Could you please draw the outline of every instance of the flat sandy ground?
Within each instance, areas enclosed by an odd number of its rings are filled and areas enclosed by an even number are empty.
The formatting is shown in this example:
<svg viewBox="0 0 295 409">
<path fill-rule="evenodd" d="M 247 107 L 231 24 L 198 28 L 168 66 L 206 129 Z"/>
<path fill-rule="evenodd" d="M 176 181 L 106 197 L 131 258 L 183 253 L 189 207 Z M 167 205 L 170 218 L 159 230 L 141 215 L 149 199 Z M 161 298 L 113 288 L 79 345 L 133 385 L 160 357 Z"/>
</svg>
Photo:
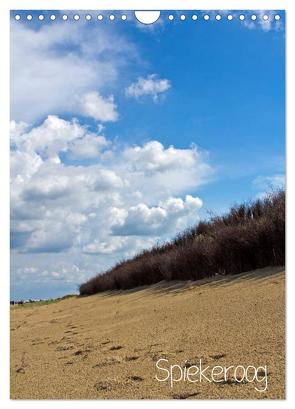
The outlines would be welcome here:
<svg viewBox="0 0 295 409">
<path fill-rule="evenodd" d="M 107 293 L 81 298 L 73 298 L 43 306 L 21 307 L 11 307 L 11 398 L 16 399 L 121 399 L 200 399 L 221 398 L 282 399 L 285 395 L 284 369 L 285 363 L 284 349 L 285 327 L 284 296 L 284 269 L 273 268 L 259 270 L 232 277 L 192 283 L 166 283 L 131 291 Z M 193 383 L 186 381 L 175 382 L 172 389 L 168 381 L 160 382 L 156 380 L 156 374 L 160 379 L 167 377 L 167 372 L 155 368 L 158 358 L 168 359 L 160 364 L 168 369 L 174 363 L 186 368 L 193 364 L 198 365 L 201 358 L 203 365 L 216 366 L 244 365 L 267 366 L 267 392 L 257 392 L 254 387 L 262 388 L 257 382 L 237 382 L 230 376 L 228 382 L 209 382 L 204 380 Z"/>
</svg>

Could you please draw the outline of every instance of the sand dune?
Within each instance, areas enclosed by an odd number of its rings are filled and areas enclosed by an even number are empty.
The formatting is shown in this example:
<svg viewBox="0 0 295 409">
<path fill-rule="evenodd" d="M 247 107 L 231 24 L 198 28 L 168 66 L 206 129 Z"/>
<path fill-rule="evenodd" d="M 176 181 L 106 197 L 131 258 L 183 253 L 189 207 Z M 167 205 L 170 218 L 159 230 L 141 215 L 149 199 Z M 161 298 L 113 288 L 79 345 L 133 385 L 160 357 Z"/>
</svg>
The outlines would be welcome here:
<svg viewBox="0 0 295 409">
<path fill-rule="evenodd" d="M 269 268 L 235 276 L 192 283 L 161 283 L 148 288 L 142 288 L 132 291 L 105 293 L 83 298 L 74 298 L 47 305 L 27 307 L 11 307 L 11 399 L 100 399 L 104 398 L 151 399 L 170 399 L 249 398 L 253 399 L 284 398 L 285 334 L 284 278 L 283 268 Z M 267 390 L 263 392 L 256 391 L 254 382 L 237 382 L 231 377 L 225 382 L 175 382 L 172 389 L 168 381 L 158 382 L 156 376 L 165 374 L 156 368 L 156 363 L 162 357 L 164 363 L 177 364 L 185 369 L 199 362 L 209 366 L 267 366 Z"/>
</svg>

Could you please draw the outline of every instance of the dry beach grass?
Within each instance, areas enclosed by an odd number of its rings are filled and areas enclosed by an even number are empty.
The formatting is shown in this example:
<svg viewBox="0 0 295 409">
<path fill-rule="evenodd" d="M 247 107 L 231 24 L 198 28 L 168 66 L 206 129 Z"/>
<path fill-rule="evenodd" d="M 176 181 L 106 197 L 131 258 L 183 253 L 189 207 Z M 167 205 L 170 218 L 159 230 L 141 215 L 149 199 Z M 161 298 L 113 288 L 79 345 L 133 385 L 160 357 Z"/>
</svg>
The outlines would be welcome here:
<svg viewBox="0 0 295 409">
<path fill-rule="evenodd" d="M 80 285 L 80 295 L 87 295 L 110 290 L 123 290 L 157 283 L 163 280 L 196 280 L 221 274 L 226 275 L 236 274 L 268 266 L 285 265 L 285 190 L 278 190 L 252 202 L 233 206 L 224 216 L 215 216 L 206 221 L 201 221 L 194 227 L 178 234 L 174 239 L 138 253 L 134 258 L 122 260 L 108 270 L 100 273 Z"/>
<path fill-rule="evenodd" d="M 124 291 L 106 292 L 87 297 L 72 298 L 48 305 L 25 307 L 17 306 L 11 308 L 11 398 L 16 399 L 159 399 L 178 399 L 245 398 L 258 399 L 262 398 L 281 399 L 285 397 L 285 343 L 284 268 L 272 267 L 232 276 L 217 277 L 196 282 L 170 282 Z M 167 382 L 159 382 L 154 378 L 157 372 L 155 364 L 159 358 L 167 358 L 169 362 L 183 365 L 187 359 L 188 365 L 201 359 L 208 365 L 268 365 L 268 387 L 265 393 L 256 392 L 252 383 L 238 383 L 230 381 L 226 383 L 175 383 L 172 389 Z"/>
</svg>

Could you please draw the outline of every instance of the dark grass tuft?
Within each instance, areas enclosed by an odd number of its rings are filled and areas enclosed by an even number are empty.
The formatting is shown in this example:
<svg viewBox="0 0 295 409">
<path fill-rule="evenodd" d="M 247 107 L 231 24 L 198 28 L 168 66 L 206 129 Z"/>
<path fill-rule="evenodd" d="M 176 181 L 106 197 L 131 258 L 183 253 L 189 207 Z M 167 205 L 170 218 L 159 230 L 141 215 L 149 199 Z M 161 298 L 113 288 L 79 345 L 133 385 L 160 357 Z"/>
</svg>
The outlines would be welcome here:
<svg viewBox="0 0 295 409">
<path fill-rule="evenodd" d="M 91 279 L 80 286 L 80 295 L 89 295 L 100 292 L 112 290 L 130 289 L 139 286 L 153 284 L 163 280 L 194 280 L 212 276 L 216 274 L 235 274 L 272 265 L 285 265 L 285 192 L 280 190 L 254 202 L 233 207 L 225 216 L 213 217 L 208 221 L 201 221 L 193 228 L 180 234 L 173 240 L 160 246 L 156 246 L 150 250 L 143 251 L 133 258 L 119 263 L 109 270 Z"/>
</svg>

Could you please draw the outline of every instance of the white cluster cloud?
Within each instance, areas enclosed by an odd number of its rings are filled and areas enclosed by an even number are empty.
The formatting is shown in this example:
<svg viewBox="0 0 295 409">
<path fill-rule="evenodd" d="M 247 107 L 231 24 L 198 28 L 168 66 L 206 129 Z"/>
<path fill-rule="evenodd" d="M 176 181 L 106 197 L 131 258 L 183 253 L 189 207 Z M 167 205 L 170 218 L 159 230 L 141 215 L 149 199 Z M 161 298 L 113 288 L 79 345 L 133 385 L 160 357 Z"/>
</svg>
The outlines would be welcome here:
<svg viewBox="0 0 295 409">
<path fill-rule="evenodd" d="M 125 149 L 122 153 L 125 165 L 129 172 L 129 180 L 134 188 L 134 192 L 140 193 L 145 199 L 147 204 L 150 206 L 168 197 L 182 195 L 188 192 L 193 191 L 207 181 L 212 175 L 212 169 L 209 164 L 207 152 L 199 149 L 194 145 L 186 149 L 178 149 L 172 146 L 166 148 L 158 141 L 150 141 L 141 146 L 133 146 Z"/>
<path fill-rule="evenodd" d="M 171 85 L 169 79 L 161 79 L 155 74 L 151 74 L 146 77 L 147 78 L 139 77 L 137 81 L 128 86 L 125 91 L 127 96 L 135 98 L 139 98 L 143 96 L 151 96 L 155 103 L 158 99 L 160 94 L 162 94 L 170 89 Z"/>
<path fill-rule="evenodd" d="M 113 98 L 110 91 L 117 88 L 120 69 L 132 63 L 137 55 L 136 48 L 113 30 L 105 30 L 96 24 L 90 25 L 81 21 L 79 24 L 72 23 L 56 22 L 52 24 L 43 24 L 39 27 L 12 21 L 11 38 L 11 77 L 13 78 L 11 90 L 11 98 L 12 102 L 11 115 L 14 120 L 32 123 L 44 118 L 49 113 L 59 115 L 65 114 L 85 115 L 101 121 L 116 121 L 118 116 Z"/>
<path fill-rule="evenodd" d="M 29 126 L 22 122 L 18 124 L 14 121 L 11 122 L 11 142 L 12 146 L 16 146 L 18 151 L 26 152 L 28 154 L 37 153 L 42 158 L 46 158 L 53 162 L 60 162 L 58 155 L 66 151 L 74 157 L 82 157 L 92 158 L 98 156 L 103 148 L 108 144 L 104 136 L 100 136 L 93 133 L 89 133 L 86 128 L 81 127 L 76 120 L 66 121 L 54 115 L 49 115 L 40 126 L 29 129 Z"/>
<path fill-rule="evenodd" d="M 109 121 L 116 121 L 118 118 L 118 114 L 116 110 L 117 108 L 115 104 L 113 94 L 106 98 L 104 98 L 97 92 L 93 91 L 83 95 L 82 96 L 77 106 L 80 107 L 80 111 L 82 115 L 88 116 L 100 121 L 104 122 Z"/>
<path fill-rule="evenodd" d="M 92 242 L 84 246 L 82 250 L 86 254 L 111 254 L 128 248 L 128 239 L 127 239 L 123 237 L 109 237 L 109 238 L 103 241 L 98 241 L 100 240 L 96 239 Z"/>
<path fill-rule="evenodd" d="M 55 116 L 51 115 L 38 126 L 31 128 L 24 123 L 12 122 L 11 153 L 11 242 L 14 253 L 13 262 L 15 270 L 32 267 L 30 254 L 34 252 L 34 263 L 39 272 L 47 271 L 51 262 L 51 271 L 58 271 L 68 264 L 71 258 L 81 271 L 85 270 L 90 274 L 108 267 L 120 259 L 132 255 L 137 251 L 154 243 L 159 240 L 165 240 L 178 231 L 196 222 L 202 203 L 201 199 L 186 194 L 208 180 L 212 173 L 206 153 L 193 146 L 186 149 L 178 149 L 172 146 L 165 148 L 159 141 L 151 141 L 139 146 L 128 146 L 109 140 L 103 135 L 91 132 L 74 119 L 67 121 Z"/>
<path fill-rule="evenodd" d="M 163 172 L 175 169 L 176 168 L 189 168 L 198 161 L 200 155 L 195 147 L 188 149 L 177 149 L 172 146 L 166 149 L 164 147 L 159 141 L 151 141 L 142 146 L 138 146 L 127 149 L 124 153 L 125 159 L 133 166 L 134 170 L 152 173 Z"/>
<path fill-rule="evenodd" d="M 114 234 L 123 236 L 136 235 L 162 235 L 170 231 L 175 231 L 184 227 L 190 220 L 197 219 L 198 210 L 202 207 L 202 200 L 197 197 L 193 197 L 187 194 L 184 201 L 182 198 L 169 198 L 160 204 L 159 206 L 149 207 L 144 203 L 140 203 L 123 211 L 122 217 L 114 222 L 112 225 L 112 230 Z"/>
</svg>

